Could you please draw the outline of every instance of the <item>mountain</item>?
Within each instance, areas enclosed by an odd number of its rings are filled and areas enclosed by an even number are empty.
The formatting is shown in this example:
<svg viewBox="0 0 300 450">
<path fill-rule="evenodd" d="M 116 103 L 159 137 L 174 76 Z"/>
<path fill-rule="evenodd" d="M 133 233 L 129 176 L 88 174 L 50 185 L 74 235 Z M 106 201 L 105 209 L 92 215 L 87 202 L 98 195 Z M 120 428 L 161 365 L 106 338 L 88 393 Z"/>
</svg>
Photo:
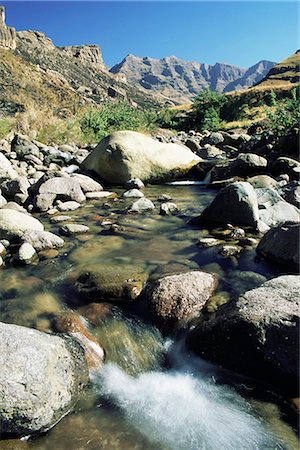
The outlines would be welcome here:
<svg viewBox="0 0 300 450">
<path fill-rule="evenodd" d="M 225 92 L 250 86 L 262 79 L 275 63 L 267 61 L 262 61 L 248 69 L 242 68 L 228 64 L 218 63 L 212 65 L 188 61 L 172 56 L 160 59 L 145 57 L 144 58 L 129 54 L 121 62 L 110 69 L 110 72 L 116 74 L 123 74 L 126 78 L 129 84 L 141 86 L 149 91 L 158 93 L 179 103 L 183 103 L 189 101 L 198 94 L 200 90 L 205 89 L 221 92 Z"/>
<path fill-rule="evenodd" d="M 273 66 L 263 79 L 257 84 L 258 87 L 265 88 L 289 88 L 291 87 L 300 81 L 300 50 L 298 50 L 293 54 L 289 56 L 289 57 Z"/>
</svg>

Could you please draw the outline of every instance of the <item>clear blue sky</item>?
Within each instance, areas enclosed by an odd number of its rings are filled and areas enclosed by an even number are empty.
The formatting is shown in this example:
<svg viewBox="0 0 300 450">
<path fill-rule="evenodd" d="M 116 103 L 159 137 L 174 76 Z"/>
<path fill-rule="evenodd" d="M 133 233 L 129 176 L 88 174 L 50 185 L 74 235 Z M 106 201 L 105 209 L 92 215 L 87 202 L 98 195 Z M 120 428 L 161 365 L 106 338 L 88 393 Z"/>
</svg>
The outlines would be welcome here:
<svg viewBox="0 0 300 450">
<path fill-rule="evenodd" d="M 208 63 L 224 62 L 244 67 L 248 67 L 263 59 L 279 61 L 295 51 L 299 45 L 297 34 L 298 20 L 298 2 L 282 2 L 278 1 L 250 2 L 243 1 L 229 2 L 224 1 L 218 2 L 175 2 L 171 1 L 161 2 L 126 1 L 84 2 L 11 1 L 1 2 L 6 8 L 6 22 L 18 30 L 29 29 L 42 31 L 58 45 L 100 44 L 105 62 L 109 67 L 119 62 L 129 53 L 139 56 L 148 56 L 160 58 L 165 56 L 174 55 L 184 59 Z"/>
</svg>

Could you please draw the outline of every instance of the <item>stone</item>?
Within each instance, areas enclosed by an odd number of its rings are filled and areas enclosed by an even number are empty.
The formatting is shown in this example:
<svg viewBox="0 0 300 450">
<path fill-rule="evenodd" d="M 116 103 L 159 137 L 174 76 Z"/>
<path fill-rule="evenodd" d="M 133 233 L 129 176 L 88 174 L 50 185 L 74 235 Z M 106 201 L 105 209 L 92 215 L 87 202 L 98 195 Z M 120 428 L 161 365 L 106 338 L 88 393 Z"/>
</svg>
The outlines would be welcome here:
<svg viewBox="0 0 300 450">
<path fill-rule="evenodd" d="M 140 190 L 136 189 L 131 189 L 125 192 L 124 192 L 122 196 L 125 198 L 140 198 L 144 197 L 144 195 Z"/>
<path fill-rule="evenodd" d="M 299 245 L 300 225 L 294 223 L 286 222 L 278 226 L 271 228 L 262 238 L 257 248 L 257 253 L 272 261 L 298 273 L 299 269 Z"/>
<path fill-rule="evenodd" d="M 0 208 L 2 208 L 7 204 L 7 200 L 0 194 Z"/>
<path fill-rule="evenodd" d="M 207 144 L 214 145 L 220 144 L 224 142 L 224 138 L 222 134 L 218 132 L 213 132 L 209 134 L 209 136 L 203 138 L 201 142 L 202 146 L 203 145 Z"/>
<path fill-rule="evenodd" d="M 39 158 L 40 154 L 39 148 L 32 142 L 23 136 L 16 134 L 13 139 L 11 145 L 11 150 L 17 154 L 18 159 L 22 159 L 27 155 L 32 155 L 38 158 Z"/>
<path fill-rule="evenodd" d="M 18 174 L 14 168 L 13 167 L 11 163 L 6 157 L 3 153 L 0 152 L 0 182 L 2 182 L 8 180 L 14 180 L 12 179 L 18 178 Z"/>
<path fill-rule="evenodd" d="M 30 193 L 34 198 L 34 204 L 39 211 L 46 211 L 51 209 L 55 200 L 68 200 L 80 203 L 85 202 L 85 196 L 81 189 L 79 181 L 74 178 L 67 175 L 61 175 L 55 172 L 53 173 L 47 173 L 30 188 Z"/>
<path fill-rule="evenodd" d="M 255 191 L 257 197 L 259 209 L 267 209 L 272 206 L 276 204 L 277 202 L 284 201 L 283 199 L 278 192 L 278 191 L 272 188 L 256 188 Z"/>
<path fill-rule="evenodd" d="M 235 245 L 223 245 L 219 250 L 218 252 L 221 256 L 226 257 L 230 257 L 238 255 L 242 252 L 243 248 L 239 246 Z"/>
<path fill-rule="evenodd" d="M 36 258 L 37 260 L 37 254 L 34 248 L 30 243 L 26 242 L 24 242 L 20 247 L 17 254 L 16 261 L 19 263 L 25 264 L 29 264 L 35 260 Z"/>
<path fill-rule="evenodd" d="M 299 182 L 291 181 L 293 182 L 287 184 L 279 190 L 280 195 L 282 196 L 284 200 L 300 209 L 300 184 Z"/>
<path fill-rule="evenodd" d="M 112 301 L 121 302 L 125 302 L 135 300 L 139 297 L 147 277 L 143 269 L 137 266 L 109 265 L 98 265 L 100 264 L 87 267 L 78 274 L 77 272 L 70 275 L 70 281 L 72 285 L 81 296 L 85 303 L 96 302 L 108 302 Z"/>
<path fill-rule="evenodd" d="M 285 275 L 270 280 L 258 287 L 247 292 L 236 300 L 230 302 L 220 307 L 215 315 L 200 323 L 187 335 L 187 345 L 203 358 L 214 361 L 234 371 L 265 381 L 268 388 L 275 388 L 289 396 L 293 397 L 298 390 L 298 368 L 299 364 L 298 355 L 299 346 L 300 276 L 290 275 Z"/>
<path fill-rule="evenodd" d="M 94 200 L 106 198 L 111 197 L 116 197 L 116 195 L 114 192 L 106 191 L 102 191 L 98 192 L 87 192 L 86 195 L 86 199 L 94 199 Z"/>
<path fill-rule="evenodd" d="M 199 162 L 200 158 L 194 154 L 191 150 L 184 146 L 176 144 L 169 144 L 162 143 L 140 133 L 132 131 L 118 131 L 104 138 L 82 163 L 82 168 L 92 170 L 101 178 L 110 184 L 124 184 L 133 178 L 138 178 L 145 182 L 160 182 L 171 180 L 188 172 L 195 165 Z"/>
<path fill-rule="evenodd" d="M 80 203 L 79 203 L 75 201 L 67 201 L 65 202 L 57 201 L 57 209 L 60 211 L 73 211 L 81 207 Z"/>
<path fill-rule="evenodd" d="M 173 275 L 169 275 L 148 283 L 143 292 L 143 298 L 146 302 L 151 312 L 158 321 L 167 327 L 171 327 L 176 326 L 200 313 L 202 309 L 216 288 L 217 283 L 216 276 L 212 274 L 200 271 L 194 271 Z"/>
<path fill-rule="evenodd" d="M 266 224 L 270 227 L 276 226 L 286 222 L 287 218 L 291 222 L 300 223 L 300 210 L 294 206 L 284 201 L 280 201 L 269 207 L 266 209 L 260 209 L 259 212 L 260 220 Z"/>
<path fill-rule="evenodd" d="M 203 238 L 199 239 L 198 244 L 199 245 L 205 248 L 213 247 L 224 243 L 224 241 L 216 238 L 210 237 L 206 237 L 208 238 Z"/>
<path fill-rule="evenodd" d="M 88 372 L 82 348 L 73 340 L 44 333 L 25 327 L 0 323 L 0 361 L 1 368 L 0 379 L 0 393 L 1 401 L 0 406 L 1 432 L 15 435 L 26 436 L 34 433 L 48 430 L 70 411 L 77 400 L 78 395 L 88 381 Z"/>
<path fill-rule="evenodd" d="M 103 188 L 101 184 L 91 178 L 91 177 L 81 174 L 76 173 L 71 175 L 71 177 L 78 181 L 82 190 L 84 193 L 91 192 L 99 192 L 103 190 Z"/>
<path fill-rule="evenodd" d="M 288 174 L 291 180 L 292 179 L 296 179 L 297 181 L 297 172 L 296 174 L 295 169 L 300 169 L 300 162 L 288 157 L 280 157 L 271 163 L 269 168 L 271 173 L 275 176 L 277 176 L 283 174 Z"/>
<path fill-rule="evenodd" d="M 78 313 L 86 318 L 91 325 L 97 326 L 101 324 L 107 317 L 112 316 L 113 312 L 114 311 L 116 307 L 109 303 L 102 302 L 104 303 L 91 303 L 87 305 L 81 306 L 77 311 Z"/>
<path fill-rule="evenodd" d="M 35 249 L 37 251 L 60 248 L 64 245 L 64 240 L 60 237 L 50 232 L 46 231 L 28 230 L 23 234 L 22 240 L 26 242 L 31 244 Z"/>
<path fill-rule="evenodd" d="M 178 208 L 176 204 L 171 202 L 165 202 L 160 205 L 160 214 L 163 215 L 170 215 L 174 214 L 178 212 Z"/>
<path fill-rule="evenodd" d="M 155 207 L 152 201 L 144 197 L 145 198 L 140 198 L 140 199 L 136 201 L 129 207 L 128 212 L 133 213 L 141 213 L 155 209 Z"/>
<path fill-rule="evenodd" d="M 30 230 L 43 231 L 44 229 L 43 224 L 38 220 L 27 214 L 11 209 L 0 209 L 0 239 L 14 239 L 22 237 L 26 231 Z"/>
<path fill-rule="evenodd" d="M 59 223 L 65 221 L 71 221 L 72 219 L 72 217 L 71 216 L 63 215 L 56 215 L 58 216 L 51 217 L 50 222 L 53 223 Z"/>
<path fill-rule="evenodd" d="M 277 184 L 277 181 L 273 178 L 267 175 L 257 175 L 249 178 L 247 178 L 247 182 L 248 182 L 255 188 L 276 188 Z"/>
<path fill-rule="evenodd" d="M 163 202 L 168 202 L 172 200 L 172 197 L 170 195 L 166 194 L 160 194 L 157 198 L 158 201 Z"/>
<path fill-rule="evenodd" d="M 141 189 L 145 187 L 144 183 L 138 178 L 133 178 L 129 180 L 125 183 L 125 184 L 127 188 L 132 189 Z"/>
<path fill-rule="evenodd" d="M 265 172 L 267 165 L 267 160 L 264 158 L 255 154 L 249 153 L 240 153 L 236 159 L 231 162 L 229 168 L 230 176 L 248 176 L 252 174 L 256 174 L 263 170 Z"/>
<path fill-rule="evenodd" d="M 207 222 L 223 223 L 221 224 L 231 223 L 236 225 L 249 226 L 255 228 L 257 228 L 259 217 L 259 213 L 257 199 L 254 189 L 250 183 L 244 182 L 237 182 L 229 185 L 222 189 L 216 196 L 212 203 L 202 212 L 201 216 L 193 220 L 199 223 Z"/>
<path fill-rule="evenodd" d="M 83 234 L 88 232 L 89 231 L 89 227 L 88 226 L 72 223 L 68 224 L 66 224 L 60 228 L 60 233 L 65 235 L 68 236 L 78 234 Z"/>
<path fill-rule="evenodd" d="M 27 198 L 28 196 L 28 190 L 30 186 L 30 184 L 27 179 L 26 177 L 19 177 L 13 180 L 8 180 L 2 183 L 1 186 L 2 191 L 7 199 L 10 200 L 14 200 L 16 194 L 21 194 L 26 195 Z"/>
</svg>

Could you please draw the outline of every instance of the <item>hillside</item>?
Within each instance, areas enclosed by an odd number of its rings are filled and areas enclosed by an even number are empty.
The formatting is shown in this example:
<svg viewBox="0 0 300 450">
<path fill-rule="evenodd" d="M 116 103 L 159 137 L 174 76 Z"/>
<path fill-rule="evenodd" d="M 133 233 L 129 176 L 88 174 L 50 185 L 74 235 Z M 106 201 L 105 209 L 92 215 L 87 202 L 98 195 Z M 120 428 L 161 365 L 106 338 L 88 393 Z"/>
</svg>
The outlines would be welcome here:
<svg viewBox="0 0 300 450">
<path fill-rule="evenodd" d="M 273 67 L 271 69 L 267 74 L 257 85 L 261 88 L 277 88 L 281 87 L 286 88 L 290 88 L 300 81 L 300 49 L 287 58 Z"/>
<path fill-rule="evenodd" d="M 246 87 L 251 86 L 265 76 L 265 75 L 275 63 L 267 61 L 262 61 L 248 69 L 242 68 L 228 64 L 218 63 L 212 65 L 195 62 L 186 61 L 175 56 L 158 59 L 146 57 L 142 58 L 134 55 L 128 55 L 121 62 L 110 69 L 111 73 L 124 75 L 130 84 L 138 85 L 152 92 L 158 93 L 178 103 L 185 103 L 192 100 L 201 90 L 208 89 L 219 92 L 225 92 Z"/>
</svg>

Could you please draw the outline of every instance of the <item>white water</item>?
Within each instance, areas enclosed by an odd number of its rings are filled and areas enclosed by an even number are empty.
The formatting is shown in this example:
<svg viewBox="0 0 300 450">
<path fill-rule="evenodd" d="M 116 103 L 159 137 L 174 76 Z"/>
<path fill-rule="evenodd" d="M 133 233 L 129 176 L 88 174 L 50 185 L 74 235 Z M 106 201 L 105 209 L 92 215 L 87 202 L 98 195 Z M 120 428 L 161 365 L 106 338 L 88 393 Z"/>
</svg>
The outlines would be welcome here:
<svg viewBox="0 0 300 450">
<path fill-rule="evenodd" d="M 226 387 L 215 384 L 211 378 L 197 378 L 190 372 L 185 373 L 181 371 L 155 372 L 147 372 L 135 378 L 129 376 L 116 365 L 107 363 L 102 370 L 100 375 L 95 381 L 99 394 L 113 402 L 123 413 L 129 422 L 152 442 L 162 444 L 164 449 L 173 450 L 252 450 L 283 449 L 265 429 L 261 421 L 252 414 L 249 404 L 234 391 Z"/>
</svg>

